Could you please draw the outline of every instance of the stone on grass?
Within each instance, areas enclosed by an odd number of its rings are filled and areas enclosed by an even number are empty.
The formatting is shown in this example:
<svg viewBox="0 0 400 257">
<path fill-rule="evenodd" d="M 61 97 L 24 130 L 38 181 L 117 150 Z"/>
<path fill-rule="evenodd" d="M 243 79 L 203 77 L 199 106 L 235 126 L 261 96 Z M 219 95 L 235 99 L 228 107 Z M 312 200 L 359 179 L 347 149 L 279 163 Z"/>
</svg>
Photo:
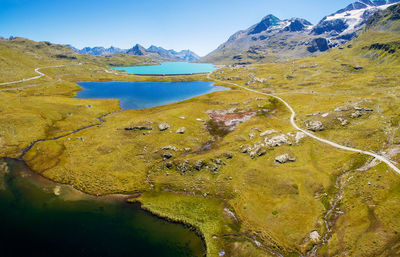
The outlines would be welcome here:
<svg viewBox="0 0 400 257">
<path fill-rule="evenodd" d="M 323 131 L 324 129 L 323 123 L 320 121 L 307 121 L 305 122 L 306 126 L 307 129 L 315 132 L 318 131 Z"/>
<path fill-rule="evenodd" d="M 170 127 L 170 125 L 168 123 L 164 122 L 162 124 L 161 122 L 158 126 L 159 130 L 162 131 L 168 130 Z"/>
<path fill-rule="evenodd" d="M 309 235 L 310 240 L 314 243 L 316 243 L 320 242 L 320 238 L 321 239 L 319 232 L 318 234 L 318 231 L 312 231 Z"/>
<path fill-rule="evenodd" d="M 285 144 L 291 145 L 291 143 L 286 135 L 282 134 L 277 136 L 271 138 L 271 139 L 266 138 L 265 141 L 266 146 L 269 147 L 277 147 L 281 146 Z"/>
<path fill-rule="evenodd" d="M 165 159 L 171 159 L 173 156 L 171 153 L 167 152 L 163 154 L 162 153 L 162 157 Z"/>
<path fill-rule="evenodd" d="M 184 127 L 179 128 L 176 132 L 176 133 L 180 134 L 184 134 L 186 132 L 186 128 Z"/>
<path fill-rule="evenodd" d="M 296 160 L 296 158 L 292 157 L 288 154 L 285 154 L 281 155 L 275 158 L 275 161 L 278 163 L 283 164 L 289 162 L 295 162 Z"/>
<path fill-rule="evenodd" d="M 353 113 L 352 112 L 351 116 L 353 119 L 356 118 L 362 117 L 364 114 L 362 111 L 357 111 Z"/>
</svg>

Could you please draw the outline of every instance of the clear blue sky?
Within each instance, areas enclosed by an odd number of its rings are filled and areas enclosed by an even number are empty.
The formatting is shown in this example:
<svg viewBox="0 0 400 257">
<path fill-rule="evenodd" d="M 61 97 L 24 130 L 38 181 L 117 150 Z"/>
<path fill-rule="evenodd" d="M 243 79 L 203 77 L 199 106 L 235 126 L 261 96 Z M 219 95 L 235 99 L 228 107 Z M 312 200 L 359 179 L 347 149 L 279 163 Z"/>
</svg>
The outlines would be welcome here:
<svg viewBox="0 0 400 257">
<path fill-rule="evenodd" d="M 67 0 L 0 0 L 0 35 L 5 37 L 14 36 L 24 37 L 37 41 L 50 41 L 55 43 L 70 44 L 80 48 L 86 46 L 114 46 L 128 49 L 138 42 L 146 47 L 154 44 L 169 49 L 181 50 L 190 48 L 200 55 L 204 55 L 213 50 L 220 44 L 227 40 L 230 35 L 241 29 L 245 29 L 258 22 L 268 14 L 273 14 L 282 19 L 294 17 L 305 18 L 313 23 L 355 1 L 354 0 L 220 0 Z"/>
</svg>

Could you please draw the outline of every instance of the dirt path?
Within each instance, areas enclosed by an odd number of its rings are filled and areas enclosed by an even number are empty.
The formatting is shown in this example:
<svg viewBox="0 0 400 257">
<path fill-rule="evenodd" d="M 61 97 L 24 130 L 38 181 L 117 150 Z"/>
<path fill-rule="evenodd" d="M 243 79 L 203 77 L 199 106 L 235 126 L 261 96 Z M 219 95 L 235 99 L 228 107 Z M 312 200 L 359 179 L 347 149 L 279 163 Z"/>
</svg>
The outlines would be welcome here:
<svg viewBox="0 0 400 257">
<path fill-rule="evenodd" d="M 26 78 L 16 81 L 0 83 L 0 86 L 7 85 L 15 84 L 24 82 L 41 78 L 41 77 L 46 76 L 45 74 L 39 71 L 40 69 L 55 68 L 63 67 L 68 66 L 82 65 L 82 63 L 78 63 L 80 64 L 74 64 L 60 65 L 54 66 L 40 67 L 35 69 L 34 71 L 38 74 L 40 75 L 29 78 Z M 14 90 L 18 90 L 20 88 L 14 88 Z"/>
<path fill-rule="evenodd" d="M 383 156 L 377 154 L 372 152 L 362 150 L 341 145 L 337 143 L 321 138 L 310 132 L 299 127 L 295 122 L 296 113 L 292 107 L 284 100 L 280 97 L 272 94 L 265 93 L 242 86 L 235 83 L 229 82 L 224 81 L 211 78 L 211 73 L 209 73 L 207 77 L 208 79 L 223 83 L 229 84 L 243 89 L 248 91 L 267 96 L 272 97 L 278 100 L 284 104 L 291 112 L 291 116 L 290 121 L 292 126 L 297 130 L 302 132 L 308 136 L 316 140 L 334 147 L 342 150 L 359 153 L 371 156 L 382 162 L 386 163 L 393 170 L 400 175 L 400 170 L 397 166 L 392 163 L 392 161 Z"/>
</svg>

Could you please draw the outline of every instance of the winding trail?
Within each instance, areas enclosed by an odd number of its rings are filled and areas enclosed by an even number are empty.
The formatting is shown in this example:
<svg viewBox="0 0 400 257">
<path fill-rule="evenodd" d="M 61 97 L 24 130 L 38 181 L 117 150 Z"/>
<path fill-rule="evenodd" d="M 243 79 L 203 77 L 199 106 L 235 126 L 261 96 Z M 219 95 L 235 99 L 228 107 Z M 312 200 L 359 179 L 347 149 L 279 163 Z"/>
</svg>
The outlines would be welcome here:
<svg viewBox="0 0 400 257">
<path fill-rule="evenodd" d="M 377 154 L 372 152 L 362 150 L 341 145 L 337 143 L 321 138 L 310 132 L 299 127 L 295 122 L 296 113 L 292 107 L 284 100 L 280 97 L 275 95 L 270 94 L 247 88 L 247 87 L 242 86 L 235 83 L 224 81 L 212 78 L 211 77 L 212 72 L 207 75 L 208 79 L 223 83 L 229 84 L 243 89 L 247 91 L 275 98 L 281 102 L 289 109 L 291 113 L 290 122 L 293 127 L 297 130 L 302 132 L 308 136 L 316 140 L 342 150 L 359 153 L 371 156 L 387 164 L 393 170 L 400 175 L 400 169 L 395 165 L 388 159 L 383 156 Z"/>
<path fill-rule="evenodd" d="M 40 69 L 55 68 L 63 67 L 67 66 L 82 65 L 82 63 L 78 63 L 80 64 L 71 64 L 61 65 L 53 66 L 39 67 L 34 70 L 37 74 L 39 74 L 40 75 L 29 78 L 26 78 L 16 81 L 0 83 L 0 86 L 14 84 L 20 83 L 32 80 L 38 79 L 44 76 L 46 76 L 47 75 L 39 71 Z"/>
</svg>

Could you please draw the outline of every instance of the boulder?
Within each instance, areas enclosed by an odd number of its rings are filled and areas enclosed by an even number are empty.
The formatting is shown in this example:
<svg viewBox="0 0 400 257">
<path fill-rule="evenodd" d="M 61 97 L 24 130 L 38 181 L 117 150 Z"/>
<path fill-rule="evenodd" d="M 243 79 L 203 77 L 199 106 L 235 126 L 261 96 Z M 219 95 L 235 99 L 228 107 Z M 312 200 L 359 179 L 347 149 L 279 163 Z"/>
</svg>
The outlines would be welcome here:
<svg viewBox="0 0 400 257">
<path fill-rule="evenodd" d="M 289 162 L 295 162 L 296 160 L 296 158 L 292 157 L 288 154 L 285 154 L 281 155 L 275 158 L 275 161 L 278 163 L 283 164 Z"/>
<path fill-rule="evenodd" d="M 60 196 L 61 192 L 61 187 L 60 186 L 56 186 L 53 190 L 53 192 L 55 196 Z"/>
<path fill-rule="evenodd" d="M 171 159 L 173 156 L 171 153 L 167 152 L 163 154 L 162 153 L 162 157 L 165 159 Z"/>
<path fill-rule="evenodd" d="M 168 130 L 170 127 L 170 125 L 168 123 L 164 122 L 165 123 L 160 123 L 158 126 L 159 130 L 162 131 Z"/>
<path fill-rule="evenodd" d="M 282 134 L 277 136 L 270 138 L 272 139 L 267 138 L 265 139 L 265 143 L 267 147 L 277 147 L 281 146 L 285 144 L 287 144 L 291 145 L 291 143 L 288 138 L 285 134 Z"/>
<path fill-rule="evenodd" d="M 176 132 L 176 133 L 180 134 L 184 134 L 186 132 L 186 128 L 184 127 L 179 128 Z"/>
<path fill-rule="evenodd" d="M 169 145 L 171 146 L 167 146 L 160 148 L 163 150 L 169 151 L 168 150 L 176 151 L 180 150 L 176 147 L 174 146 Z"/>
<path fill-rule="evenodd" d="M 310 242 L 311 240 L 314 243 L 319 243 L 321 239 L 321 237 L 319 233 L 317 232 L 319 231 L 312 231 L 309 235 Z"/>
<path fill-rule="evenodd" d="M 306 126 L 307 129 L 315 132 L 318 131 L 323 131 L 324 129 L 323 123 L 320 121 L 307 121 L 305 122 Z"/>
<path fill-rule="evenodd" d="M 356 118 L 362 117 L 364 114 L 362 111 L 357 111 L 351 114 L 351 118 L 355 119 Z"/>
<path fill-rule="evenodd" d="M 338 117 L 340 118 L 337 118 L 341 123 L 342 126 L 345 126 L 349 124 L 349 121 L 345 119 Z"/>
</svg>

